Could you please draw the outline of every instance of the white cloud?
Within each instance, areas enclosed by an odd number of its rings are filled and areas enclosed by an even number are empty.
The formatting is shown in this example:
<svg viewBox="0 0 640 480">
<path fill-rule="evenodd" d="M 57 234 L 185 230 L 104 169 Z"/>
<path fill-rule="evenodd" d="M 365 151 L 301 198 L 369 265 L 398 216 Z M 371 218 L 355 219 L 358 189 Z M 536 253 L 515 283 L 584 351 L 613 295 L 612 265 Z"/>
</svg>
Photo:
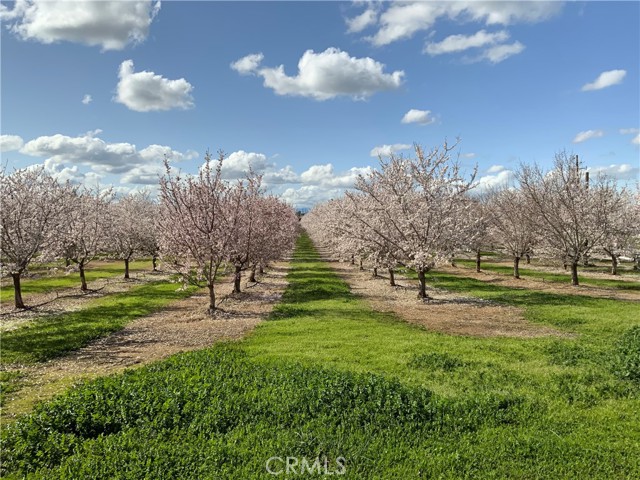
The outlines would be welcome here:
<svg viewBox="0 0 640 480">
<path fill-rule="evenodd" d="M 475 190 L 481 192 L 493 188 L 501 187 L 510 184 L 514 180 L 515 176 L 513 171 L 505 169 L 501 166 L 493 166 L 496 167 L 500 167 L 500 170 L 493 170 L 493 174 L 486 175 L 479 178 Z M 492 173 L 490 167 L 489 172 Z"/>
<path fill-rule="evenodd" d="M 470 152 L 469 153 L 465 153 L 461 154 L 461 156 L 462 158 L 471 159 L 476 157 L 477 155 L 476 153 Z"/>
<path fill-rule="evenodd" d="M 131 43 L 139 43 L 146 39 L 151 24 L 160 7 L 160 0 L 154 4 L 150 1 L 83 1 L 18 0 L 11 11 L 2 5 L 0 9 L 0 19 L 4 22 L 15 21 L 8 29 L 23 40 L 33 40 L 46 44 L 62 41 L 67 41 L 92 46 L 100 46 L 104 50 L 121 50 Z"/>
<path fill-rule="evenodd" d="M 495 64 L 499 63 L 514 55 L 521 53 L 526 47 L 520 42 L 517 41 L 512 44 L 508 44 L 496 45 L 485 50 L 476 60 L 487 60 L 492 63 Z"/>
<path fill-rule="evenodd" d="M 348 33 L 356 33 L 360 32 L 368 27 L 377 23 L 378 16 L 378 12 L 373 8 L 368 8 L 358 16 L 346 20 Z"/>
<path fill-rule="evenodd" d="M 597 174 L 602 174 L 612 178 L 625 181 L 629 180 L 630 181 L 637 180 L 640 176 L 640 168 L 637 166 L 633 166 L 629 164 L 613 164 L 606 166 L 589 167 L 587 171 Z"/>
<path fill-rule="evenodd" d="M 236 71 L 242 75 L 248 75 L 255 72 L 264 58 L 264 56 L 261 52 L 256 54 L 250 54 L 234 62 L 230 65 L 232 69 Z"/>
<path fill-rule="evenodd" d="M 134 65 L 132 60 L 126 60 L 120 65 L 119 74 L 119 82 L 117 86 L 117 94 L 114 100 L 125 105 L 130 109 L 139 112 L 167 110 L 176 108 L 187 109 L 194 106 L 193 99 L 191 93 L 193 89 L 192 85 L 183 78 L 172 81 L 152 72 L 144 71 L 134 73 Z"/>
<path fill-rule="evenodd" d="M 20 150 L 24 144 L 23 140 L 20 136 L 14 135 L 0 135 L 0 152 L 4 152 Z"/>
<path fill-rule="evenodd" d="M 635 135 L 633 139 L 632 137 L 631 143 L 636 145 L 640 145 L 640 129 L 636 128 L 625 128 L 619 130 L 619 133 L 625 135 Z"/>
<path fill-rule="evenodd" d="M 432 56 L 463 51 L 472 48 L 477 48 L 492 45 L 506 41 L 509 37 L 508 31 L 503 31 L 489 33 L 484 30 L 481 30 L 472 35 L 463 35 L 461 34 L 448 36 L 443 40 L 439 42 L 430 42 L 425 47 L 424 52 Z"/>
<path fill-rule="evenodd" d="M 335 175 L 333 165 L 330 163 L 322 165 L 313 165 L 300 175 L 301 182 L 310 185 L 315 185 L 323 187 L 336 187 L 349 188 L 353 186 L 356 180 L 359 175 L 365 175 L 372 171 L 371 167 L 354 167 L 345 172 Z"/>
<path fill-rule="evenodd" d="M 370 151 L 370 157 L 388 157 L 392 154 L 399 151 L 408 149 L 412 148 L 412 145 L 406 144 L 398 144 L 388 145 L 384 145 L 375 147 Z"/>
<path fill-rule="evenodd" d="M 253 72 L 263 78 L 265 87 L 271 88 L 279 95 L 285 95 L 309 97 L 319 100 L 326 100 L 341 96 L 345 96 L 357 99 L 364 99 L 378 92 L 397 89 L 401 86 L 404 72 L 399 70 L 392 73 L 384 73 L 385 65 L 368 57 L 362 58 L 351 57 L 348 53 L 335 48 L 328 48 L 324 52 L 316 53 L 312 50 L 307 50 L 298 62 L 298 72 L 296 76 L 289 76 L 285 73 L 283 65 L 273 68 L 255 66 L 245 57 L 234 63 L 237 71 L 246 71 L 242 68 L 253 68 Z"/>
<path fill-rule="evenodd" d="M 585 131 L 580 131 L 574 138 L 572 142 L 575 143 L 580 143 L 593 138 L 599 138 L 604 136 L 604 132 L 601 130 L 589 130 Z"/>
<path fill-rule="evenodd" d="M 487 171 L 487 173 L 491 174 L 500 172 L 506 170 L 504 166 L 502 165 L 492 165 Z"/>
<path fill-rule="evenodd" d="M 151 145 L 141 150 L 137 149 L 135 145 L 128 143 L 109 143 L 97 137 L 101 130 L 97 130 L 78 137 L 71 137 L 59 134 L 48 136 L 41 136 L 26 143 L 20 151 L 24 154 L 45 159 L 45 164 L 49 170 L 59 172 L 66 171 L 70 174 L 80 171 L 72 167 L 83 166 L 89 167 L 92 172 L 99 175 L 114 174 L 124 174 L 129 178 L 142 173 L 149 173 L 152 165 L 161 166 L 165 157 L 173 161 L 180 161 L 197 157 L 197 153 L 192 151 L 185 153 L 174 150 L 167 146 Z"/>
<path fill-rule="evenodd" d="M 328 188 L 312 185 L 304 185 L 298 188 L 289 187 L 279 196 L 285 201 L 291 205 L 301 208 L 309 208 L 318 203 L 324 202 L 334 198 L 341 197 L 344 193 L 344 189 L 338 188 Z"/>
<path fill-rule="evenodd" d="M 275 163 L 270 161 L 265 154 L 253 152 L 247 152 L 243 150 L 238 150 L 226 156 L 222 165 L 222 175 L 224 179 L 229 180 L 240 179 L 245 178 L 251 168 L 257 174 L 262 175 L 262 180 L 263 186 L 268 186 L 284 184 L 297 183 L 301 182 L 298 176 L 289 165 L 279 169 Z"/>
<path fill-rule="evenodd" d="M 431 116 L 431 110 L 425 110 L 411 109 L 402 117 L 401 123 L 406 124 L 413 123 L 417 123 L 421 125 L 427 125 L 435 122 L 435 118 Z"/>
<path fill-rule="evenodd" d="M 581 91 L 589 91 L 598 90 L 612 86 L 621 83 L 625 77 L 627 72 L 624 70 L 619 69 L 617 70 L 612 70 L 603 72 L 597 77 L 595 81 L 586 84 L 582 87 Z"/>
<path fill-rule="evenodd" d="M 268 168 L 272 168 L 276 165 L 268 162 L 266 156 L 261 153 L 247 152 L 240 150 L 229 154 L 224 160 L 222 166 L 222 170 L 223 178 L 230 179 L 244 178 L 251 168 L 255 173 L 260 174 L 264 173 Z"/>
<path fill-rule="evenodd" d="M 92 102 L 93 99 L 91 95 L 90 94 L 86 94 L 83 96 L 82 103 L 85 105 L 87 105 Z"/>
<path fill-rule="evenodd" d="M 409 38 L 419 31 L 431 29 L 439 18 L 445 18 L 462 22 L 483 22 L 487 25 L 507 25 L 524 22 L 531 23 L 545 20 L 559 13 L 562 7 L 562 3 L 554 1 L 522 2 L 471 1 L 427 2 L 416 1 L 412 2 L 395 2 L 380 15 L 378 31 L 367 39 L 377 46 L 386 45 L 399 40 Z"/>
</svg>

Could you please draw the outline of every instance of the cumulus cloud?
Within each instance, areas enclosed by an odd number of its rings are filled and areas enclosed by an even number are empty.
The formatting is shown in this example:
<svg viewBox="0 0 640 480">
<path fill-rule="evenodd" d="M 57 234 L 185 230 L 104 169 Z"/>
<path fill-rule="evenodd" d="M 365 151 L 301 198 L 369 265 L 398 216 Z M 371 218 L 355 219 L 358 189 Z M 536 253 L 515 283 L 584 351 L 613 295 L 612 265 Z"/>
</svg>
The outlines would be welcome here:
<svg viewBox="0 0 640 480">
<path fill-rule="evenodd" d="M 556 1 L 522 2 L 513 1 L 505 2 L 482 1 L 438 2 L 426 2 L 416 1 L 412 2 L 394 2 L 380 15 L 378 23 L 378 31 L 367 39 L 376 46 L 381 46 L 412 37 L 417 32 L 431 29 L 439 18 L 444 18 L 461 22 L 482 22 L 487 25 L 509 25 L 519 23 L 532 23 L 545 20 L 559 13 L 562 7 L 561 3 Z"/>
<path fill-rule="evenodd" d="M 492 167 L 488 170 L 488 174 L 481 177 L 477 180 L 477 185 L 475 189 L 476 192 L 480 192 L 509 185 L 514 180 L 515 176 L 514 172 L 498 165 Z"/>
<path fill-rule="evenodd" d="M 510 37 L 507 31 L 501 31 L 489 33 L 484 30 L 481 30 L 472 35 L 463 35 L 461 34 L 448 36 L 443 40 L 439 42 L 431 42 L 426 44 L 424 52 L 432 56 L 463 51 L 472 48 L 477 48 L 504 42 Z"/>
<path fill-rule="evenodd" d="M 342 96 L 350 97 L 354 99 L 364 99 L 378 92 L 397 89 L 402 85 L 404 71 L 384 73 L 385 65 L 368 57 L 361 58 L 351 57 L 348 53 L 335 48 L 328 48 L 324 52 L 316 53 L 312 50 L 307 50 L 298 62 L 298 72 L 296 76 L 286 75 L 283 65 L 273 68 L 260 66 L 261 58 L 258 53 L 244 57 L 232 64 L 232 68 L 242 74 L 253 73 L 262 77 L 265 87 L 273 89 L 277 95 L 310 97 L 320 101 Z"/>
<path fill-rule="evenodd" d="M 302 187 L 298 188 L 289 187 L 279 196 L 285 201 L 291 205 L 300 208 L 310 208 L 315 204 L 327 201 L 331 199 L 340 197 L 344 194 L 344 189 L 338 188 L 328 188 L 311 185 L 303 185 Z"/>
<path fill-rule="evenodd" d="M 625 77 L 627 72 L 624 70 L 618 69 L 603 72 L 592 82 L 584 85 L 581 90 L 584 91 L 590 91 L 603 89 L 621 83 Z"/>
<path fill-rule="evenodd" d="M 322 187 L 331 187 L 352 188 L 359 175 L 366 175 L 371 171 L 371 167 L 354 167 L 345 172 L 339 174 L 335 174 L 333 165 L 330 163 L 322 165 L 313 165 L 299 176 L 302 183 L 310 185 L 314 185 Z"/>
<path fill-rule="evenodd" d="M 242 75 L 248 75 L 253 73 L 257 70 L 265 56 L 261 53 L 255 54 L 250 54 L 236 61 L 231 63 L 231 68 L 236 71 Z"/>
<path fill-rule="evenodd" d="M 604 136 L 604 132 L 601 130 L 589 130 L 585 131 L 581 131 L 573 138 L 573 143 L 580 143 L 588 140 L 594 138 L 599 138 Z"/>
<path fill-rule="evenodd" d="M 31 40 L 46 44 L 62 41 L 72 42 L 92 46 L 99 46 L 104 50 L 121 50 L 131 43 L 139 43 L 147 38 L 150 25 L 160 9 L 160 1 L 153 3 L 149 1 L 90 1 L 16 0 L 12 10 L 0 5 L 0 20 L 7 24 L 10 31 L 23 40 Z"/>
<path fill-rule="evenodd" d="M 370 152 L 370 157 L 388 157 L 392 154 L 399 151 L 406 150 L 412 148 L 412 145 L 406 144 L 398 144 L 388 145 L 384 144 L 386 145 L 377 146 L 373 148 Z"/>
<path fill-rule="evenodd" d="M 0 152 L 16 151 L 21 149 L 24 143 L 22 137 L 15 135 L 0 135 Z"/>
<path fill-rule="evenodd" d="M 413 123 L 417 123 L 421 125 L 427 125 L 435 122 L 435 118 L 431 114 L 431 110 L 425 110 L 411 109 L 402 117 L 401 123 L 406 124 Z"/>
<path fill-rule="evenodd" d="M 150 145 L 140 150 L 134 145 L 129 143 L 109 143 L 97 137 L 102 131 L 96 130 L 77 137 L 71 137 L 59 134 L 39 137 L 28 142 L 20 149 L 21 153 L 31 156 L 44 158 L 46 167 L 53 171 L 62 172 L 66 170 L 69 174 L 80 171 L 73 167 L 86 166 L 97 175 L 116 174 L 123 174 L 127 179 L 142 178 L 141 174 L 149 174 L 161 167 L 165 157 L 173 161 L 179 161 L 191 159 L 198 157 L 197 152 L 191 151 L 183 153 L 161 145 Z M 150 166 L 155 164 L 155 170 Z M 139 183 L 149 183 L 143 181 Z"/>
<path fill-rule="evenodd" d="M 462 153 L 461 156 L 463 158 L 468 159 L 472 159 L 476 157 L 476 153 L 470 152 L 466 153 Z"/>
<path fill-rule="evenodd" d="M 82 103 L 85 105 L 87 105 L 92 102 L 93 99 L 91 95 L 90 94 L 86 94 L 83 96 Z"/>
<path fill-rule="evenodd" d="M 178 108 L 187 109 L 194 106 L 192 95 L 193 86 L 183 78 L 175 80 L 170 80 L 154 73 L 146 71 L 134 72 L 134 65 L 132 60 L 126 60 L 120 65 L 119 74 L 119 81 L 117 87 L 117 94 L 114 100 L 125 105 L 130 109 L 137 112 L 160 111 Z"/>
<path fill-rule="evenodd" d="M 606 166 L 601 166 L 589 167 L 587 170 L 595 174 L 602 174 L 612 178 L 624 181 L 632 181 L 640 178 L 640 169 L 637 165 L 633 166 L 629 164 L 613 164 Z"/>
</svg>

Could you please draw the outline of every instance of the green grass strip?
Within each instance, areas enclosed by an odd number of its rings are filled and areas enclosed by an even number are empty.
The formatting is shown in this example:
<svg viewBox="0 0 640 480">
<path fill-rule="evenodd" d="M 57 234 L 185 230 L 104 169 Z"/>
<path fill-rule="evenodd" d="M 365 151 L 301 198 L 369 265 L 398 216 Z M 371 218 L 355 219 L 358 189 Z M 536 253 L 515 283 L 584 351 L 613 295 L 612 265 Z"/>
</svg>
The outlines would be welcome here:
<svg viewBox="0 0 640 480">
<path fill-rule="evenodd" d="M 78 272 L 74 272 L 66 274 L 62 265 L 59 272 L 50 276 L 43 272 L 43 276 L 36 278 L 22 278 L 21 283 L 23 298 L 26 304 L 29 305 L 29 294 L 34 293 L 47 293 L 51 291 L 69 288 L 76 288 L 80 291 L 80 277 Z M 106 263 L 97 261 L 90 264 L 85 271 L 86 279 L 90 286 L 91 282 L 101 279 L 117 277 L 124 277 L 124 262 L 112 262 Z M 12 302 L 14 294 L 14 289 L 10 279 L 0 288 L 0 302 Z M 130 265 L 130 274 L 143 271 L 151 271 L 151 262 L 146 260 L 140 260 L 138 261 L 132 261 Z"/>
<path fill-rule="evenodd" d="M 128 322 L 158 310 L 170 302 L 193 294 L 194 288 L 179 290 L 178 284 L 165 282 L 151 282 L 120 293 L 114 294 L 88 302 L 87 306 L 81 310 L 56 316 L 39 319 L 22 327 L 2 334 L 2 348 L 0 360 L 2 364 L 13 363 L 30 363 L 41 362 L 82 347 L 91 341 L 122 329 Z"/>
<path fill-rule="evenodd" d="M 582 275 L 579 268 L 579 282 L 584 285 L 596 286 L 622 290 L 640 291 L 640 281 L 634 281 L 616 280 L 614 276 L 610 279 L 596 278 Z M 570 273 L 555 273 L 528 268 L 520 266 L 519 270 L 522 278 L 528 277 L 556 283 L 571 284 L 571 278 Z M 481 269 L 485 271 L 489 271 L 506 275 L 513 276 L 513 267 L 505 265 L 497 265 L 488 260 L 481 263 Z M 469 268 L 475 268 L 475 261 L 462 259 L 456 261 L 457 264 Z M 631 270 L 623 272 L 626 274 L 634 272 Z M 588 268 L 587 271 L 594 271 Z"/>
</svg>

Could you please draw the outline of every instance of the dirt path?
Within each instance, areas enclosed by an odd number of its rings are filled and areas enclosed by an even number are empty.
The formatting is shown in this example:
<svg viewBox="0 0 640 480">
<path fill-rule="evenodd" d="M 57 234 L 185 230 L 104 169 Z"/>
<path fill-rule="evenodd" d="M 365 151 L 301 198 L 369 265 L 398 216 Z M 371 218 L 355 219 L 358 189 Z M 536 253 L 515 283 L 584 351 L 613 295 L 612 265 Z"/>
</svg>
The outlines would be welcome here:
<svg viewBox="0 0 640 480">
<path fill-rule="evenodd" d="M 583 284 L 577 287 L 572 286 L 568 283 L 546 282 L 541 279 L 523 276 L 522 278 L 518 279 L 508 275 L 488 271 L 484 271 L 477 273 L 474 269 L 463 267 L 443 267 L 438 270 L 457 275 L 460 275 L 496 285 L 501 287 L 527 289 L 542 291 L 564 295 L 578 295 L 621 300 L 640 301 L 640 292 L 636 291 L 626 290 Z"/>
<path fill-rule="evenodd" d="M 367 301 L 373 309 L 383 312 L 391 312 L 408 322 L 420 325 L 428 329 L 449 334 L 483 337 L 509 337 L 530 338 L 544 336 L 570 336 L 553 328 L 531 323 L 524 319 L 521 310 L 515 307 L 500 305 L 486 300 L 463 296 L 437 289 L 429 289 L 428 293 L 433 300 L 424 302 L 417 298 L 418 285 L 416 281 L 398 274 L 395 278 L 397 287 L 390 286 L 386 277 L 373 278 L 370 271 L 360 271 L 355 267 L 347 264 L 329 260 L 329 264 L 350 287 L 352 292 Z"/>
<path fill-rule="evenodd" d="M 176 353 L 205 348 L 217 341 L 241 338 L 269 314 L 281 296 L 286 286 L 287 263 L 276 263 L 260 277 L 258 283 L 246 285 L 243 294 L 231 295 L 232 285 L 228 282 L 218 285 L 221 311 L 213 318 L 206 314 L 208 296 L 203 291 L 185 299 L 177 301 L 160 311 L 132 322 L 119 332 L 98 340 L 68 355 L 43 364 L 20 368 L 25 386 L 9 398 L 3 410 L 3 416 L 9 418 L 30 410 L 36 401 L 45 400 L 80 380 L 118 372 L 126 368 L 147 364 L 167 357 Z"/>
</svg>

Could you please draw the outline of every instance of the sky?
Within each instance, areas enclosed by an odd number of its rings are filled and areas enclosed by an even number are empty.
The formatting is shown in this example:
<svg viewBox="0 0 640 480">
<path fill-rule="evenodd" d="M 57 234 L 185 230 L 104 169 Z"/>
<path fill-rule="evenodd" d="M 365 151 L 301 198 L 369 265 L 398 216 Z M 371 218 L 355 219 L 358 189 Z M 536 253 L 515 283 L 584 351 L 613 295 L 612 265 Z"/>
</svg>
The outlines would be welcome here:
<svg viewBox="0 0 640 480">
<path fill-rule="evenodd" d="M 0 144 L 2 165 L 9 170 L 40 164 L 61 179 L 91 185 L 113 185 L 118 193 L 147 189 L 155 190 L 165 157 L 181 172 L 197 173 L 207 151 L 227 154 L 223 169 L 226 179 L 240 178 L 250 165 L 263 176 L 264 188 L 300 208 L 336 197 L 389 152 L 410 155 L 414 142 L 428 149 L 458 139 L 459 160 L 468 174 L 477 166 L 479 189 L 509 181 L 520 162 L 550 166 L 556 153 L 565 150 L 579 155 L 588 168 L 633 184 L 640 173 L 640 2 L 459 2 L 255 2 L 55 1 L 0 2 L 1 80 Z"/>
</svg>

